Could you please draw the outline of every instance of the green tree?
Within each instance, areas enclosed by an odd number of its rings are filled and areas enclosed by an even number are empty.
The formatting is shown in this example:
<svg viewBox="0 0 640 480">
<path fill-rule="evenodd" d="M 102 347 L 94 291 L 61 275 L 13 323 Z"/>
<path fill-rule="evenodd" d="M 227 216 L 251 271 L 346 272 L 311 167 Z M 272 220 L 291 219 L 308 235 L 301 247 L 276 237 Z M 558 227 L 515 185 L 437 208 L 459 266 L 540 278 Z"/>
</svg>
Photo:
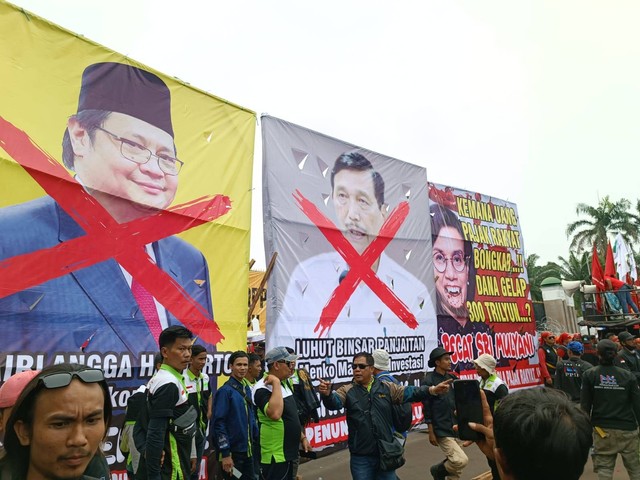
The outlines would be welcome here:
<svg viewBox="0 0 640 480">
<path fill-rule="evenodd" d="M 556 263 L 549 262 L 545 265 L 538 265 L 539 255 L 535 254 L 531 254 L 526 257 L 527 272 L 530 286 L 531 297 L 533 301 L 542 301 L 541 282 L 546 278 L 552 276 L 559 276 L 560 268 Z"/>
<path fill-rule="evenodd" d="M 580 280 L 591 284 L 591 274 L 590 270 L 591 262 L 591 254 L 588 250 L 584 252 L 579 256 L 572 251 L 567 260 L 563 256 L 558 257 L 560 278 L 570 281 Z M 574 305 L 579 315 L 581 315 L 582 309 L 583 293 L 578 291 L 573 294 Z"/>
<path fill-rule="evenodd" d="M 582 255 L 578 256 L 573 251 L 571 251 L 568 260 L 561 256 L 558 257 L 559 263 L 559 272 L 562 279 L 569 280 L 583 280 L 590 283 L 591 279 L 591 274 L 590 270 L 591 266 L 591 252 L 587 251 L 582 252 Z"/>
<path fill-rule="evenodd" d="M 580 253 L 589 249 L 595 241 L 599 255 L 604 255 L 608 239 L 608 232 L 613 234 L 620 232 L 627 243 L 632 244 L 638 240 L 638 225 L 640 217 L 631 212 L 631 201 L 624 199 L 613 202 L 608 195 L 599 201 L 597 208 L 580 202 L 576 208 L 576 215 L 588 217 L 578 220 L 568 225 L 566 231 L 567 238 L 572 237 L 570 248 Z M 635 206 L 640 209 L 640 204 Z"/>
</svg>

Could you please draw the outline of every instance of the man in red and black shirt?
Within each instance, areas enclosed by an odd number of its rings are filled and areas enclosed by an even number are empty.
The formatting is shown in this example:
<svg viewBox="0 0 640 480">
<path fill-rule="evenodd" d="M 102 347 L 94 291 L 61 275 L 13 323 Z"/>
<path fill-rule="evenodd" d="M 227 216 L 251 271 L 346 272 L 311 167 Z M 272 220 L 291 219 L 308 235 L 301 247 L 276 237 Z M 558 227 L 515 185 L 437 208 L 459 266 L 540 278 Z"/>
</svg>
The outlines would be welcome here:
<svg viewBox="0 0 640 480">
<path fill-rule="evenodd" d="M 553 386 L 553 379 L 555 375 L 556 367 L 558 361 L 558 357 L 555 345 L 555 335 L 550 332 L 546 331 L 541 333 L 541 343 L 538 352 L 541 374 L 545 385 L 551 387 Z"/>
<path fill-rule="evenodd" d="M 572 335 L 567 332 L 562 332 L 556 339 L 556 352 L 558 356 L 562 359 L 568 358 L 568 354 L 567 347 L 568 343 L 572 340 Z"/>
</svg>

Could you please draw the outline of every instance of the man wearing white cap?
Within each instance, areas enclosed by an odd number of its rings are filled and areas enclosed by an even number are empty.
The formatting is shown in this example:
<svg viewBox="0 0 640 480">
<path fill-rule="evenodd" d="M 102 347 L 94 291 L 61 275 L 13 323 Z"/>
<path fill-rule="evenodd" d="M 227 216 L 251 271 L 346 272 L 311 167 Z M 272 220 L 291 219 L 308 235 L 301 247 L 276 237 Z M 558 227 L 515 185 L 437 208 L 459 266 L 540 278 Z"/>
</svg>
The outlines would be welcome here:
<svg viewBox="0 0 640 480">
<path fill-rule="evenodd" d="M 382 349 L 375 349 L 372 354 L 374 360 L 374 364 L 373 369 L 375 377 L 380 380 L 388 381 L 394 383 L 400 383 L 390 374 L 390 358 L 389 354 L 386 350 Z"/>
<path fill-rule="evenodd" d="M 508 387 L 504 381 L 496 375 L 496 370 L 497 360 L 489 354 L 480 354 L 480 356 L 474 360 L 474 365 L 477 373 L 480 378 L 480 388 L 484 391 L 490 410 L 492 414 L 502 399 L 508 395 Z M 500 476 L 498 470 L 495 460 L 488 458 L 488 463 L 491 469 L 493 480 L 499 480 Z"/>
<path fill-rule="evenodd" d="M 495 358 L 489 354 L 480 354 L 480 356 L 474 360 L 474 364 L 477 373 L 480 378 L 480 388 L 484 390 L 492 413 L 499 403 L 508 393 L 508 385 L 496 374 L 496 368 L 497 362 Z"/>
<path fill-rule="evenodd" d="M 396 384 L 401 384 L 390 372 L 390 355 L 385 349 L 375 349 L 372 354 L 374 361 L 373 371 L 374 375 L 377 380 L 384 381 Z M 406 440 L 408 430 L 411 426 L 412 416 L 412 403 L 404 403 L 399 405 L 394 405 L 394 429 Z M 400 430 L 399 423 L 401 423 L 408 428 Z"/>
</svg>

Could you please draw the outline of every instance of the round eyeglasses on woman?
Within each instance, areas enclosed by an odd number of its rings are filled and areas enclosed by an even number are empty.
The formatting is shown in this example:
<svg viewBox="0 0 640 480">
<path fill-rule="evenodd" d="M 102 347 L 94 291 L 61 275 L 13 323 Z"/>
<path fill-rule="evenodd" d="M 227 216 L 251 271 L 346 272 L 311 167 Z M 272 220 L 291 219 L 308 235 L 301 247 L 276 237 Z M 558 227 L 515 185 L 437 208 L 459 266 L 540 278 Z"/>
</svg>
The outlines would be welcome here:
<svg viewBox="0 0 640 480">
<path fill-rule="evenodd" d="M 179 159 L 163 154 L 158 155 L 142 145 L 138 143 L 128 139 L 120 137 L 98 126 L 95 128 L 109 135 L 115 140 L 120 143 L 120 151 L 122 156 L 126 159 L 138 164 L 145 164 L 153 157 L 157 158 L 158 164 L 161 171 L 166 174 L 173 176 L 178 175 L 184 163 Z"/>
<path fill-rule="evenodd" d="M 463 272 L 466 268 L 469 257 L 460 252 L 454 253 L 451 257 L 447 257 L 440 252 L 433 253 L 433 260 L 434 266 L 437 271 L 441 273 L 445 272 L 447 266 L 447 262 L 450 262 L 453 268 L 457 272 Z"/>
</svg>

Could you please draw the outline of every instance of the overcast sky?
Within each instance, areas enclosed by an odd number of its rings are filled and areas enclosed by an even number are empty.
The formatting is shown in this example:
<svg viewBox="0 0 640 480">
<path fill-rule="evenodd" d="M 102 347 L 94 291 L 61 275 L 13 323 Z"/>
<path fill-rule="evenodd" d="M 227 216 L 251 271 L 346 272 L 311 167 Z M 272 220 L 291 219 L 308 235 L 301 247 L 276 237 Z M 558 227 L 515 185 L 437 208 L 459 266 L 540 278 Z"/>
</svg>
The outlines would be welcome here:
<svg viewBox="0 0 640 480">
<path fill-rule="evenodd" d="M 538 253 L 545 262 L 569 255 L 566 225 L 576 219 L 575 206 L 581 201 L 595 206 L 601 197 L 639 199 L 640 98 L 640 2 L 634 1 L 376 1 L 329 0 L 308 2 L 302 0 L 160 1 L 14 0 L 16 4 L 62 26 L 185 82 L 257 112 L 266 113 L 393 157 L 426 167 L 429 181 L 451 185 L 515 202 L 518 206 L 526 254 Z M 260 144 L 256 148 L 251 254 L 260 268 L 265 268 L 261 213 Z"/>
</svg>

